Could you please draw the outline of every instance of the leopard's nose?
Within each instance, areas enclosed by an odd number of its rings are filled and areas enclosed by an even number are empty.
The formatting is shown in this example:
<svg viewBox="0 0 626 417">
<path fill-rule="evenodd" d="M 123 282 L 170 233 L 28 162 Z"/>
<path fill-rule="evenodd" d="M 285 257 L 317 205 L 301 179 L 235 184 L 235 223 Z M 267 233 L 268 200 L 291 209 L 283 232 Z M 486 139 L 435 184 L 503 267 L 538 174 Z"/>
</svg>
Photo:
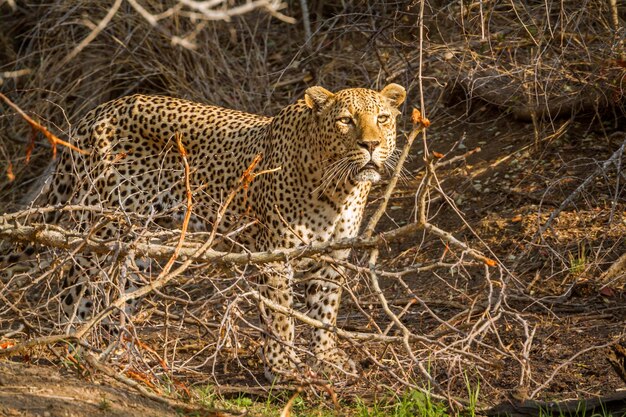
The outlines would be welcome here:
<svg viewBox="0 0 626 417">
<path fill-rule="evenodd" d="M 380 144 L 380 140 L 359 140 L 357 143 L 358 146 L 369 151 L 371 155 Z"/>
</svg>

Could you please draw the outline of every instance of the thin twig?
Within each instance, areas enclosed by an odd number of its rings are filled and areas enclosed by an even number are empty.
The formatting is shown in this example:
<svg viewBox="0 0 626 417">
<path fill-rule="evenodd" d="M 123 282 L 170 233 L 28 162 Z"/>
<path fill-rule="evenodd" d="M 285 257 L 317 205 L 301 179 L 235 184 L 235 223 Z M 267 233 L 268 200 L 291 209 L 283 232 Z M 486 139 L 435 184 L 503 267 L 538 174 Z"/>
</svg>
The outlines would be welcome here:
<svg viewBox="0 0 626 417">
<path fill-rule="evenodd" d="M 544 225 L 538 230 L 530 241 L 530 243 L 535 242 L 538 237 L 542 236 L 545 231 L 551 226 L 554 220 L 565 208 L 569 206 L 580 193 L 599 175 L 607 171 L 610 165 L 615 163 L 615 161 L 622 156 L 626 147 L 626 138 L 617 150 L 600 166 L 579 185 L 560 205 L 557 209 L 553 211 Z"/>
<path fill-rule="evenodd" d="M 180 237 L 172 255 L 162 270 L 162 274 L 167 274 L 170 270 L 176 260 L 184 242 L 193 207 L 192 193 L 190 183 L 190 169 L 187 157 L 187 153 L 182 143 L 182 134 L 176 132 L 175 137 L 176 143 L 184 164 L 184 177 L 186 193 L 186 209 L 181 229 Z"/>
<path fill-rule="evenodd" d="M 114 17 L 122 3 L 122 0 L 116 0 L 105 16 L 96 26 L 90 33 L 90 34 L 81 41 L 61 62 L 61 65 L 64 66 L 72 60 L 102 32 Z"/>
<path fill-rule="evenodd" d="M 26 114 L 23 110 L 14 103 L 7 97 L 4 94 L 0 93 L 0 98 L 3 100 L 12 108 L 33 128 L 41 132 L 51 144 L 53 152 L 53 157 L 57 156 L 56 155 L 56 145 L 61 145 L 71 149 L 84 155 L 89 155 L 89 152 L 80 149 L 74 145 L 63 140 L 59 138 L 39 123 Z"/>
</svg>

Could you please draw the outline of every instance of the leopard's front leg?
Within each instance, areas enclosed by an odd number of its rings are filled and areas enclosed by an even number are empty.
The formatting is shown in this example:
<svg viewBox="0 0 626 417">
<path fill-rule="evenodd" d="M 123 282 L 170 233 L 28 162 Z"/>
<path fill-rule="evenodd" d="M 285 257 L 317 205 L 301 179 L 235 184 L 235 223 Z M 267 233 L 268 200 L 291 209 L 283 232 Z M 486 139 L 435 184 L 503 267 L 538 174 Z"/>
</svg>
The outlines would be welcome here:
<svg viewBox="0 0 626 417">
<path fill-rule="evenodd" d="M 274 311 L 261 302 L 259 306 L 261 319 L 266 331 L 264 335 L 263 356 L 266 378 L 271 381 L 285 377 L 289 378 L 290 374 L 300 364 L 294 353 L 293 345 L 295 328 L 293 317 Z M 260 292 L 262 296 L 279 305 L 288 308 L 292 308 L 293 295 L 292 288 L 293 272 L 289 264 L 269 264 L 263 272 Z"/>
<path fill-rule="evenodd" d="M 322 266 L 314 272 L 313 276 L 306 285 L 306 299 L 309 316 L 332 326 L 336 325 L 342 290 L 341 285 L 343 281 L 344 271 L 340 267 Z M 356 365 L 343 350 L 337 347 L 336 335 L 326 330 L 316 328 L 313 332 L 310 348 L 316 359 L 313 369 L 328 376 L 333 374 L 342 373 L 356 374 Z"/>
</svg>

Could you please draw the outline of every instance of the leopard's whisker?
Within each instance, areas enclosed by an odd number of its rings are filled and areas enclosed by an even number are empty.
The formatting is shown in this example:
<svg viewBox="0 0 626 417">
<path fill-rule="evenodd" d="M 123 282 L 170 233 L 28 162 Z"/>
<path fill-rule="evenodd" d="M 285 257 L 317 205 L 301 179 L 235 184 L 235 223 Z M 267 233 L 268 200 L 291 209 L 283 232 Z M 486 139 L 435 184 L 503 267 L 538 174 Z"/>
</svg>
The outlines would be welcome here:
<svg viewBox="0 0 626 417">
<path fill-rule="evenodd" d="M 316 195 L 320 195 L 325 191 L 335 178 L 339 176 L 339 173 L 343 170 L 346 165 L 350 164 L 350 159 L 347 157 L 343 157 L 326 168 L 324 172 L 325 178 L 321 181 L 320 185 L 313 190 L 313 192 L 321 191 Z"/>
</svg>

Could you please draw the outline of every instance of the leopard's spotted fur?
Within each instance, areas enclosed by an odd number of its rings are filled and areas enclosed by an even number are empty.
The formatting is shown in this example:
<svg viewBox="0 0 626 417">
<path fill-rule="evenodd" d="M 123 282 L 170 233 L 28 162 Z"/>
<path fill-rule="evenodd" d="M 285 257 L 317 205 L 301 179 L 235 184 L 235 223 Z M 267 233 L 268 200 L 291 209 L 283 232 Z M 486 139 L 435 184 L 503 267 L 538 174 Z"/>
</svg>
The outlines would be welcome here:
<svg viewBox="0 0 626 417">
<path fill-rule="evenodd" d="M 192 225 L 197 230 L 211 230 L 216 211 L 257 155 L 263 156 L 256 170 L 280 169 L 254 178 L 246 192 L 239 193 L 228 207 L 227 214 L 219 228 L 223 233 L 241 229 L 222 243 L 222 249 L 231 250 L 267 251 L 357 236 L 371 183 L 377 182 L 395 147 L 395 121 L 406 92 L 400 85 L 391 84 L 380 91 L 356 88 L 332 93 L 321 87 L 308 88 L 303 99 L 286 107 L 276 117 L 266 117 L 168 97 L 133 95 L 103 104 L 88 113 L 73 131 L 72 140 L 79 148 L 89 151 L 88 156 L 65 151 L 36 204 L 76 204 L 121 209 L 125 212 L 146 216 L 167 227 L 176 227 L 182 218 L 186 193 L 182 160 L 174 136 L 181 135 L 191 168 L 191 185 L 194 203 Z M 342 271 L 336 267 L 309 265 L 306 293 L 308 313 L 311 317 L 335 325 L 340 300 Z M 271 337 L 266 337 L 263 352 L 269 379 L 299 363 L 293 351 L 294 320 L 260 305 L 261 316 Z M 67 312 L 83 318 L 90 314 L 95 295 L 82 284 L 94 279 L 86 265 L 82 271 L 72 270 L 64 285 L 72 289 L 65 298 Z M 271 264 L 265 270 L 260 294 L 283 306 L 292 304 L 291 265 Z M 315 331 L 310 345 L 319 363 L 354 372 L 354 363 L 338 348 L 332 333 L 319 329 Z M 119 224 L 108 224 L 97 232 L 102 238 L 118 238 L 126 230 Z M 345 259 L 350 251 L 342 250 L 332 255 Z M 75 220 L 84 225 L 91 221 L 88 215 Z M 88 262 L 96 264 L 101 260 L 93 256 Z"/>
</svg>

